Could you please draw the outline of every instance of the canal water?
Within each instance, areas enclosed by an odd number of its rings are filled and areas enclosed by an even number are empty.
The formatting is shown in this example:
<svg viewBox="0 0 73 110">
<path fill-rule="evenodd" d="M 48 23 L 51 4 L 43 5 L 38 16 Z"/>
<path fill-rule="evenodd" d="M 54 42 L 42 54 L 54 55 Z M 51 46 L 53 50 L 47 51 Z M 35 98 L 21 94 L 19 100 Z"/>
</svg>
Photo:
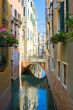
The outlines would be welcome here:
<svg viewBox="0 0 73 110">
<path fill-rule="evenodd" d="M 11 110 L 55 110 L 54 103 L 50 88 L 48 84 L 45 71 L 39 66 L 41 65 L 31 65 L 29 69 L 25 70 L 21 77 L 16 79 L 12 84 L 12 105 Z"/>
</svg>

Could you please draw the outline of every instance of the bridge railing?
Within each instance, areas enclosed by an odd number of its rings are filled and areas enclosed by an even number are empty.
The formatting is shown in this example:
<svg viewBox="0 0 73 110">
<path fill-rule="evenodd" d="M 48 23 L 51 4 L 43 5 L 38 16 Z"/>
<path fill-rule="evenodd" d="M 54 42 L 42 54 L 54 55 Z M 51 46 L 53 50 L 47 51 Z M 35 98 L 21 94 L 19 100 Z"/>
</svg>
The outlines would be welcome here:
<svg viewBox="0 0 73 110">
<path fill-rule="evenodd" d="M 46 59 L 46 55 L 42 56 L 29 56 L 28 59 L 33 59 L 31 58 L 38 59 Z"/>
<path fill-rule="evenodd" d="M 36 62 L 46 62 L 46 56 L 29 56 L 28 59 L 29 61 Z"/>
</svg>

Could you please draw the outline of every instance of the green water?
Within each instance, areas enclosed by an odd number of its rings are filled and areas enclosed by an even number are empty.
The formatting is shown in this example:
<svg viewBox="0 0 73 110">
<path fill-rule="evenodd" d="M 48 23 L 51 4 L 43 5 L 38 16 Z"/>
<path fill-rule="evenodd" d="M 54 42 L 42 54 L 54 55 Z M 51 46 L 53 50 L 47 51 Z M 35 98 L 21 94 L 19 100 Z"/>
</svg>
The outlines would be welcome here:
<svg viewBox="0 0 73 110">
<path fill-rule="evenodd" d="M 35 76 L 34 76 L 27 74 L 24 73 L 21 78 L 22 79 L 18 78 L 12 83 L 12 110 L 55 110 L 54 103 L 53 104 L 53 99 L 52 97 L 50 88 L 49 88 L 47 80 L 45 76 L 45 72 L 43 71 L 41 71 L 42 73 L 40 78 L 39 75 L 36 74 L 37 73 L 38 73 L 38 71 L 36 72 L 35 71 Z"/>
</svg>

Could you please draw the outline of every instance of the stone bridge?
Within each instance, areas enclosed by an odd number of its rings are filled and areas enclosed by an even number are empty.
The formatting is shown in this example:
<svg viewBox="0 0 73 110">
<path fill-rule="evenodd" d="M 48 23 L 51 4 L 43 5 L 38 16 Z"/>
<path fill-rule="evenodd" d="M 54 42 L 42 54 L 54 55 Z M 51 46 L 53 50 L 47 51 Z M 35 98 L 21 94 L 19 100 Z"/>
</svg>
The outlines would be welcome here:
<svg viewBox="0 0 73 110">
<path fill-rule="evenodd" d="M 46 59 L 41 59 L 37 58 L 39 59 L 36 58 L 34 59 L 32 59 L 23 61 L 21 65 L 22 65 L 22 71 L 27 68 L 29 68 L 29 66 L 34 64 L 38 64 L 45 70 L 46 74 L 48 70 L 47 67 L 48 69 L 47 65 L 46 61 L 47 63 Z"/>
</svg>

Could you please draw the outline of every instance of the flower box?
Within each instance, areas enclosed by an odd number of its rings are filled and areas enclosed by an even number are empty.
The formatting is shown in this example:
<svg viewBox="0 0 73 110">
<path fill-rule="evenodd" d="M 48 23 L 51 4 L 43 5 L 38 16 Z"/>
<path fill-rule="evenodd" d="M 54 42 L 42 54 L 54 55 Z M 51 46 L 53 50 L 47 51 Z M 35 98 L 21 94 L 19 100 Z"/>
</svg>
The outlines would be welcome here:
<svg viewBox="0 0 73 110">
<path fill-rule="evenodd" d="M 18 41 L 13 34 L 3 31 L 2 33 L 0 30 L 0 47 L 11 47 L 18 44 Z"/>
</svg>

